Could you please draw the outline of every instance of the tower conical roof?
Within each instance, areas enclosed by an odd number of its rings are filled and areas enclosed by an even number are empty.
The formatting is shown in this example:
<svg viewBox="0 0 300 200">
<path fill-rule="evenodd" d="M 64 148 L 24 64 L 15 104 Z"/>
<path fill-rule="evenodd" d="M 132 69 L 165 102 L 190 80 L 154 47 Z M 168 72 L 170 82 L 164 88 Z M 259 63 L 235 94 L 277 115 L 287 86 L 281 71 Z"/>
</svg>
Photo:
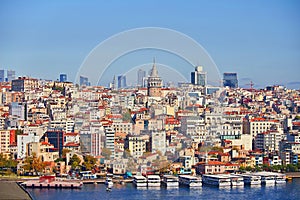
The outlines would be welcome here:
<svg viewBox="0 0 300 200">
<path fill-rule="evenodd" d="M 158 77 L 158 73 L 155 62 L 155 58 L 153 61 L 153 65 L 151 71 L 150 77 Z"/>
</svg>

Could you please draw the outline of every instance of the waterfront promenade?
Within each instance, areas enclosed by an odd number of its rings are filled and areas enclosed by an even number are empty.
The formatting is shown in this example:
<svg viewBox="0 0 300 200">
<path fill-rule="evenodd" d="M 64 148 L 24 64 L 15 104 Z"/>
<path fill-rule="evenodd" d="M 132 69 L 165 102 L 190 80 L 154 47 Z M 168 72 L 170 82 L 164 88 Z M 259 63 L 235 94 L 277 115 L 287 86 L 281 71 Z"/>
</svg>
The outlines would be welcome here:
<svg viewBox="0 0 300 200">
<path fill-rule="evenodd" d="M 0 199 L 10 200 L 31 200 L 31 199 L 30 195 L 19 186 L 17 182 L 13 181 L 8 181 L 0 180 Z"/>
</svg>

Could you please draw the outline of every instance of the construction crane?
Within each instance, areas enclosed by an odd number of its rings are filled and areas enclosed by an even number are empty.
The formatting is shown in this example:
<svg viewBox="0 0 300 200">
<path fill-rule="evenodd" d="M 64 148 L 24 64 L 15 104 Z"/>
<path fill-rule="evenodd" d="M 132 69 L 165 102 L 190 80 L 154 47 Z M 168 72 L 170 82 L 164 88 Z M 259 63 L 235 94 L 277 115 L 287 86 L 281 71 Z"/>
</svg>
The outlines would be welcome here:
<svg viewBox="0 0 300 200">
<path fill-rule="evenodd" d="M 249 84 L 245 84 L 248 85 L 250 86 L 250 91 L 253 92 L 253 88 L 254 84 L 251 80 Z"/>
</svg>

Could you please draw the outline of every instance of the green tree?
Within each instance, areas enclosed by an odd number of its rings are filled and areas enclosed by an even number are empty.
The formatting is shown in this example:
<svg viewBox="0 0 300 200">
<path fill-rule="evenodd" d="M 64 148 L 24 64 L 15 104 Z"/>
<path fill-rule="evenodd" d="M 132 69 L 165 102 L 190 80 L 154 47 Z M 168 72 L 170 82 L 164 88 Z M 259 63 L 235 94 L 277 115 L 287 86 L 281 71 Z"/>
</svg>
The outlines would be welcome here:
<svg viewBox="0 0 300 200">
<path fill-rule="evenodd" d="M 213 146 L 211 150 L 221 152 L 223 153 L 223 148 L 221 147 L 214 146 L 214 148 Z"/>
<path fill-rule="evenodd" d="M 41 157 L 37 157 L 35 153 L 31 156 L 27 156 L 25 159 L 23 169 L 26 171 L 33 172 L 38 173 L 36 172 L 41 172 L 43 171 L 45 167 L 45 163 L 41 160 Z"/>
<path fill-rule="evenodd" d="M 283 166 L 281 165 L 276 165 L 272 166 L 272 169 L 275 171 L 282 171 L 283 170 Z"/>
<path fill-rule="evenodd" d="M 83 165 L 85 166 L 86 170 L 90 170 L 94 167 L 96 163 L 96 159 L 92 156 L 91 155 L 87 155 L 84 157 L 84 161 Z"/>
<path fill-rule="evenodd" d="M 242 166 L 240 166 L 239 169 L 240 172 L 245 172 L 246 170 L 246 168 Z"/>
<path fill-rule="evenodd" d="M 62 151 L 62 158 L 66 158 L 66 154 L 70 152 L 72 150 L 64 148 Z"/>
<path fill-rule="evenodd" d="M 127 121 L 131 122 L 132 118 L 131 117 L 131 112 L 129 108 L 125 113 L 122 114 L 122 119 L 123 121 Z"/>
<path fill-rule="evenodd" d="M 248 166 L 244 168 L 246 169 L 244 170 L 249 171 L 253 171 L 253 168 L 249 166 Z"/>
<path fill-rule="evenodd" d="M 207 146 L 201 146 L 199 150 L 201 152 L 208 152 L 213 149 L 211 148 L 213 147 Z"/>
<path fill-rule="evenodd" d="M 268 165 L 267 164 L 263 164 L 262 167 L 263 170 L 266 171 L 271 171 L 272 168 Z"/>
<path fill-rule="evenodd" d="M 33 169 L 32 162 L 33 164 L 33 158 L 32 157 L 28 157 L 28 155 L 25 159 L 24 163 L 23 168 L 25 171 L 31 172 Z"/>
<path fill-rule="evenodd" d="M 286 171 L 289 172 L 294 172 L 298 171 L 298 170 L 297 166 L 292 164 L 288 164 L 286 167 Z"/>
<path fill-rule="evenodd" d="M 260 165 L 255 165 L 255 171 L 262 171 L 262 166 Z"/>
<path fill-rule="evenodd" d="M 17 161 L 14 160 L 10 158 L 7 159 L 1 152 L 0 157 L 0 166 L 1 174 L 3 175 L 4 173 L 8 175 L 8 174 L 12 174 L 13 168 L 16 168 L 17 164 Z M 3 168 L 6 168 L 5 172 L 4 170 L 3 172 Z"/>
<path fill-rule="evenodd" d="M 75 153 L 70 160 L 69 165 L 71 165 L 72 169 L 77 169 L 80 165 L 81 160 L 80 159 Z"/>
</svg>

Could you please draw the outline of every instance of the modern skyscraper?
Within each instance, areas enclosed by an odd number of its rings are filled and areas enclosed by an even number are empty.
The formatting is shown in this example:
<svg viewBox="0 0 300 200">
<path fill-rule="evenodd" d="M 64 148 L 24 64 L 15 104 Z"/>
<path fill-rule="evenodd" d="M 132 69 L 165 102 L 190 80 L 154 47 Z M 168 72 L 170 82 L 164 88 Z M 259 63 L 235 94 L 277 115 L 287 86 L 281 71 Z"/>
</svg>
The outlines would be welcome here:
<svg viewBox="0 0 300 200">
<path fill-rule="evenodd" d="M 195 71 L 193 72 L 191 72 L 191 83 L 195 85 L 204 86 L 202 87 L 206 86 L 206 81 L 207 83 L 206 76 L 206 72 L 203 71 L 203 67 L 201 66 L 197 66 L 196 68 L 195 66 Z"/>
<path fill-rule="evenodd" d="M 64 133 L 62 129 L 53 129 L 49 128 L 45 133 L 42 139 L 46 139 L 44 138 L 47 137 L 50 144 L 53 144 L 56 151 L 57 151 L 58 149 L 60 157 L 62 154 L 62 152 L 64 144 Z"/>
<path fill-rule="evenodd" d="M 90 84 L 88 80 L 88 77 L 80 76 L 80 86 L 90 86 Z"/>
<path fill-rule="evenodd" d="M 155 59 L 151 70 L 150 75 L 148 78 L 147 89 L 148 87 L 148 96 L 153 97 L 159 97 L 161 92 L 162 84 L 162 79 L 158 76 L 158 72 L 156 66 L 155 61 Z"/>
<path fill-rule="evenodd" d="M 4 82 L 5 81 L 4 76 L 5 71 L 4 70 L 0 70 L 0 82 Z"/>
<path fill-rule="evenodd" d="M 126 88 L 127 87 L 126 80 L 126 76 L 125 75 L 121 75 L 119 76 L 118 77 L 118 89 L 122 88 Z"/>
<path fill-rule="evenodd" d="M 66 82 L 67 80 L 67 74 L 60 74 L 60 82 Z"/>
<path fill-rule="evenodd" d="M 15 79 L 15 71 L 13 70 L 7 70 L 7 81 L 9 82 Z"/>
<path fill-rule="evenodd" d="M 143 86 L 144 84 L 144 79 L 146 76 L 146 71 L 145 71 L 141 69 L 139 69 L 137 73 L 137 86 Z"/>
<path fill-rule="evenodd" d="M 237 73 L 224 73 L 223 76 L 223 86 L 225 87 L 227 86 L 231 88 L 237 88 L 238 86 L 238 84 Z"/>
</svg>

